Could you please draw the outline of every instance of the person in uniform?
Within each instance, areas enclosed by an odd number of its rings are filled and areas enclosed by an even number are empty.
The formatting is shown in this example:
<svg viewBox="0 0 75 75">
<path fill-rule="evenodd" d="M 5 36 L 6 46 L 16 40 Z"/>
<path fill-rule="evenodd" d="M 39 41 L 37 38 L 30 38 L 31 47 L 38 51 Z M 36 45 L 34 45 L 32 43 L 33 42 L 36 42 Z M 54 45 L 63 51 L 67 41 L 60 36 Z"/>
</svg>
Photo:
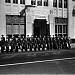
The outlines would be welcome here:
<svg viewBox="0 0 75 75">
<path fill-rule="evenodd" d="M 15 46 L 15 52 L 18 52 L 19 47 L 18 43 L 18 39 L 17 37 L 15 43 L 16 41 L 16 46 L 15 44 L 16 48 Z"/>
<path fill-rule="evenodd" d="M 68 37 L 68 47 L 70 50 L 70 37 Z"/>
<path fill-rule="evenodd" d="M 25 39 L 25 51 L 27 51 L 28 47 L 28 45 L 27 36 Z"/>
<path fill-rule="evenodd" d="M 11 37 L 12 41 L 12 44 L 13 52 L 15 52 L 16 44 L 16 39 L 12 34 L 12 39 Z"/>
<path fill-rule="evenodd" d="M 1 41 L 5 42 L 5 38 L 4 35 L 0 35 L 3 37 L 1 37 Z"/>
<path fill-rule="evenodd" d="M 6 51 L 8 54 L 9 50 L 9 41 L 7 37 L 6 39 L 5 45 L 6 47 Z"/>
<path fill-rule="evenodd" d="M 64 40 L 64 44 L 66 50 L 67 48 L 67 37 L 65 35 Z"/>
<path fill-rule="evenodd" d="M 10 48 L 11 46 L 10 52 L 13 52 L 13 47 L 12 38 L 10 38 Z"/>
<path fill-rule="evenodd" d="M 54 39 L 55 39 L 53 34 L 52 41 L 52 49 L 54 49 Z"/>
<path fill-rule="evenodd" d="M 5 47 L 5 39 L 4 35 L 0 35 L 2 36 L 1 39 L 1 52 L 4 53 Z"/>
<path fill-rule="evenodd" d="M 46 39 L 47 50 L 49 50 L 49 36 L 47 36 Z"/>
</svg>

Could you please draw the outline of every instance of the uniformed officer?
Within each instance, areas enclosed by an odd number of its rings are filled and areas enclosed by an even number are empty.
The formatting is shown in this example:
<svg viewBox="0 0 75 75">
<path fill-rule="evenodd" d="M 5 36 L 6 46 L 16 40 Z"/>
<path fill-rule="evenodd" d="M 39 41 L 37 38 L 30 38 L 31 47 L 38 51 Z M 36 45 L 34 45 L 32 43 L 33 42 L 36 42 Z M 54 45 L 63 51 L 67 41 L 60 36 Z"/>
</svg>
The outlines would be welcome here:
<svg viewBox="0 0 75 75">
<path fill-rule="evenodd" d="M 70 36 L 69 39 L 66 35 L 65 37 L 66 41 L 66 48 L 68 48 L 69 50 L 70 46 Z"/>
<path fill-rule="evenodd" d="M 68 47 L 70 50 L 70 37 L 68 37 Z"/>
<path fill-rule="evenodd" d="M 12 38 L 10 38 L 10 47 L 12 48 L 9 48 L 11 53 L 12 51 L 13 53 L 13 47 Z"/>
<path fill-rule="evenodd" d="M 15 46 L 15 52 L 18 52 L 19 47 L 18 42 L 18 38 L 16 38 L 16 43 L 15 41 L 16 45 L 15 44 L 16 48 Z"/>
<path fill-rule="evenodd" d="M 12 39 L 11 37 L 12 41 L 12 44 L 13 52 L 15 52 L 16 44 L 16 39 L 12 34 Z"/>
<path fill-rule="evenodd" d="M 46 37 L 45 34 L 42 41 L 43 43 L 43 50 L 47 50 L 46 45 L 47 41 L 46 43 Z"/>
<path fill-rule="evenodd" d="M 48 35 L 47 38 L 47 49 L 50 50 L 50 39 Z"/>
<path fill-rule="evenodd" d="M 49 38 L 50 42 L 50 48 L 52 51 L 52 38 L 50 34 Z"/>
<path fill-rule="evenodd" d="M 5 42 L 5 38 L 4 35 L 0 35 L 3 37 L 1 37 L 1 41 Z"/>
<path fill-rule="evenodd" d="M 2 36 L 1 39 L 1 52 L 4 53 L 5 47 L 5 39 L 4 35 L 0 35 Z"/>
<path fill-rule="evenodd" d="M 6 51 L 8 54 L 9 50 L 9 41 L 7 37 L 6 39 L 5 45 L 6 47 Z"/>
<path fill-rule="evenodd" d="M 26 37 L 25 39 L 25 51 L 27 51 L 28 47 L 28 42 Z"/>
<path fill-rule="evenodd" d="M 67 48 L 67 37 L 65 35 L 64 40 L 64 44 L 66 50 Z"/>
<path fill-rule="evenodd" d="M 21 42 L 21 35 L 18 36 L 18 42 L 19 48 L 20 50 Z"/>
<path fill-rule="evenodd" d="M 53 34 L 52 41 L 52 49 L 54 49 L 54 36 Z"/>
</svg>

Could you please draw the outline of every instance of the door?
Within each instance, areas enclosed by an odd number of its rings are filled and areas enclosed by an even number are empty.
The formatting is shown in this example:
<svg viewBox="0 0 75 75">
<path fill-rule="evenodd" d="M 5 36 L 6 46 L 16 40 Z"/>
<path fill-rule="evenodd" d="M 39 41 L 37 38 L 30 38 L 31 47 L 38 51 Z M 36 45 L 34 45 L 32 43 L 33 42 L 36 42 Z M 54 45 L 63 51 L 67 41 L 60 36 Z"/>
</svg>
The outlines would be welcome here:
<svg viewBox="0 0 75 75">
<path fill-rule="evenodd" d="M 34 37 L 37 36 L 39 37 L 40 35 L 40 27 L 34 27 Z"/>
</svg>

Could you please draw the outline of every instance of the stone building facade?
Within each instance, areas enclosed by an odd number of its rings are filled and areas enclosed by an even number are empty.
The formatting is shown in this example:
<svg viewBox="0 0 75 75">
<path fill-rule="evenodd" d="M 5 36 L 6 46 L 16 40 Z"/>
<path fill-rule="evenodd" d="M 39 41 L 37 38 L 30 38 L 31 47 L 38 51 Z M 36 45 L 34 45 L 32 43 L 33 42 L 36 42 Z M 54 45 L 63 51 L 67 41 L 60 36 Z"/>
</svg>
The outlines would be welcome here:
<svg viewBox="0 0 75 75">
<path fill-rule="evenodd" d="M 75 38 L 75 16 L 74 12 L 75 8 L 75 1 L 73 0 L 0 0 L 0 31 L 1 29 L 0 34 L 1 35 L 3 34 L 6 38 L 6 35 L 9 35 L 11 37 L 13 35 L 17 36 L 20 35 L 25 35 L 25 36 L 29 35 L 31 38 L 31 35 L 38 36 L 43 35 L 41 36 L 46 35 L 56 35 L 54 36 L 58 35 L 62 36 L 63 35 L 67 35 L 68 37 Z M 22 12 L 22 16 L 21 14 Z"/>
</svg>

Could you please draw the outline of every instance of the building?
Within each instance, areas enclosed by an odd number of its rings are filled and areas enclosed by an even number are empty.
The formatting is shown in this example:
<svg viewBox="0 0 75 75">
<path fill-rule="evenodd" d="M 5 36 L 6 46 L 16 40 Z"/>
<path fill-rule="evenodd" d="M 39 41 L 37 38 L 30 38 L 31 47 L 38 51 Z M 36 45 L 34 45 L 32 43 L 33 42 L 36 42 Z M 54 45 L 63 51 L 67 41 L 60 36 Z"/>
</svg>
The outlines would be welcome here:
<svg viewBox="0 0 75 75">
<path fill-rule="evenodd" d="M 23 35 L 27 36 L 27 35 L 31 36 L 32 35 L 36 36 L 37 34 L 37 36 L 42 35 L 58 35 L 62 36 L 63 35 L 67 35 L 68 37 L 75 38 L 75 0 L 0 0 L 0 37 L 3 34 L 6 38 L 6 35 L 9 35 L 11 37 L 13 35 L 17 36 L 19 35 Z"/>
</svg>

